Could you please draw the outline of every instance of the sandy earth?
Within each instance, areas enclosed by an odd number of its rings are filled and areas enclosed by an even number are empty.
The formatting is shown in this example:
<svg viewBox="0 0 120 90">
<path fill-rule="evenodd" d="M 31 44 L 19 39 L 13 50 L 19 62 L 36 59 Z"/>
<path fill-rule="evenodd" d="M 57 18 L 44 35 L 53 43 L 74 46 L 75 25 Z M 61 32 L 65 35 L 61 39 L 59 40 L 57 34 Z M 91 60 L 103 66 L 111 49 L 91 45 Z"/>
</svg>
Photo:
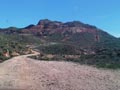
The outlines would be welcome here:
<svg viewBox="0 0 120 90">
<path fill-rule="evenodd" d="M 5 62 L 0 64 L 0 90 L 120 90 L 120 70 L 112 71 L 114 70 L 102 70 L 87 66 L 77 64 L 68 62 L 64 62 L 50 61 L 49 62 L 45 61 L 39 61 L 28 58 L 26 57 L 31 55 L 23 55 L 25 56 L 21 56 L 15 57 Z M 37 54 L 39 53 L 34 53 Z"/>
</svg>

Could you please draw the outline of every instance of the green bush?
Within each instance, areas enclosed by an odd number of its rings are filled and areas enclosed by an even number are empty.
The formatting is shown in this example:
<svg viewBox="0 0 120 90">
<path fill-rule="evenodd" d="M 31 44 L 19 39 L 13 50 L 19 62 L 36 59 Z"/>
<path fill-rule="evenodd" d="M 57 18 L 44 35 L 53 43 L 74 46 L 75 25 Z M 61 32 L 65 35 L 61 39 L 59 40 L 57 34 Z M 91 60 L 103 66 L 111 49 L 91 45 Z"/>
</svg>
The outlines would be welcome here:
<svg viewBox="0 0 120 90">
<path fill-rule="evenodd" d="M 56 44 L 54 45 L 44 46 L 38 49 L 41 49 L 39 50 L 47 54 L 52 54 L 65 55 L 66 54 L 67 55 L 71 55 L 78 54 L 78 52 L 77 52 L 75 47 L 70 45 L 60 44 Z"/>
</svg>

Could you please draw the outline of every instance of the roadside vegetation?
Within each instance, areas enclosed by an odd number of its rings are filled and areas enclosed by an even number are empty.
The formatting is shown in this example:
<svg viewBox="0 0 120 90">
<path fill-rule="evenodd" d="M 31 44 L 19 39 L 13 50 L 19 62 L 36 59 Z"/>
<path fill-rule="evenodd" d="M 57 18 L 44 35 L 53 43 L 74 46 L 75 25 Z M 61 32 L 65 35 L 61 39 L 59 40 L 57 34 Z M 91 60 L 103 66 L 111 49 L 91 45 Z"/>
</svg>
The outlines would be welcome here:
<svg viewBox="0 0 120 90">
<path fill-rule="evenodd" d="M 112 48 L 114 49 L 106 48 L 99 48 L 99 49 L 97 48 L 94 53 L 88 54 L 88 52 L 87 51 L 83 49 L 82 51 L 82 49 L 78 52 L 77 53 L 77 49 L 69 45 L 60 44 L 56 45 L 58 44 L 54 45 L 52 45 L 44 47 L 39 47 L 38 49 L 40 50 L 41 54 L 37 56 L 32 56 L 31 58 L 37 59 L 38 60 L 53 61 L 68 61 L 77 63 L 82 64 L 93 66 L 97 67 L 98 68 L 102 68 L 115 69 L 119 69 L 120 67 L 120 49 L 118 49 Z"/>
<path fill-rule="evenodd" d="M 31 53 L 31 49 L 26 45 L 33 45 L 33 43 L 36 44 L 40 43 L 40 40 L 38 43 L 38 39 L 35 38 L 37 37 L 31 37 L 30 39 L 30 35 L 25 36 L 27 35 L 20 35 L 14 34 L 16 35 L 12 34 L 13 35 L 9 34 L 6 34 L 0 33 L 0 62 L 2 62 L 10 58 L 15 56 L 27 54 Z"/>
</svg>

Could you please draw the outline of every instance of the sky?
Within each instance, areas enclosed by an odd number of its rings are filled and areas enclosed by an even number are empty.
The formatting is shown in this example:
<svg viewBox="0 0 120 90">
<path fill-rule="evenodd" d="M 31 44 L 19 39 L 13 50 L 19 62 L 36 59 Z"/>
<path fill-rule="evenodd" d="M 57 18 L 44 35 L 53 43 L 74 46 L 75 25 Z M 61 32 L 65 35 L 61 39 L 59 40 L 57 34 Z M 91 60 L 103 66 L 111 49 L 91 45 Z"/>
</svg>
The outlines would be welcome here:
<svg viewBox="0 0 120 90">
<path fill-rule="evenodd" d="M 0 28 L 6 28 L 11 26 L 20 27 L 18 28 L 24 27 L 30 24 L 37 24 L 39 20 L 44 19 L 48 19 L 52 20 L 65 22 L 70 21 L 80 21 L 89 24 L 94 25 L 103 30 L 117 37 L 120 37 L 120 0 L 0 0 Z"/>
</svg>

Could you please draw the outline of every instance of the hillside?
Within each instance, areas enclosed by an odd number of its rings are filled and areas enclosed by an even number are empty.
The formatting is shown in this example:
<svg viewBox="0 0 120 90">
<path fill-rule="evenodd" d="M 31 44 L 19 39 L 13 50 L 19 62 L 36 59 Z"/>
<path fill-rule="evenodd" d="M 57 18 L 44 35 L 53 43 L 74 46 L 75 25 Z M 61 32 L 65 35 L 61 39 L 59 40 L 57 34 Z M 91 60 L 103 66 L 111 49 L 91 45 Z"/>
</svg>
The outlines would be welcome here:
<svg viewBox="0 0 120 90">
<path fill-rule="evenodd" d="M 44 20 L 40 20 L 37 25 L 30 25 L 21 30 L 21 33 L 30 33 L 40 37 L 41 38 L 42 38 L 48 41 L 60 42 L 67 43 L 71 43 L 76 44 L 80 46 L 85 47 L 91 46 L 97 42 L 104 42 L 112 39 L 112 40 L 116 39 L 116 38 L 110 35 L 102 30 L 97 28 L 97 27 L 87 24 L 85 24 L 79 21 L 68 22 L 64 23 L 57 21 L 53 21 L 46 19 Z"/>
<path fill-rule="evenodd" d="M 103 42 L 116 40 L 116 38 L 104 31 L 92 25 L 86 24 L 83 23 L 79 21 L 67 22 L 65 23 L 57 21 L 53 21 L 46 19 L 42 20 L 40 20 L 37 25 L 34 25 L 32 24 L 24 28 L 18 28 L 12 27 L 1 30 L 0 31 L 5 33 L 8 34 L 16 34 L 14 33 L 21 34 L 31 34 L 35 36 L 37 36 L 44 40 L 48 42 L 58 42 L 77 44 L 82 47 L 86 47 L 91 46 L 97 42 Z"/>
<path fill-rule="evenodd" d="M 31 35 L 22 35 L 15 33 L 17 34 L 11 33 L 13 34 L 4 33 L 0 33 L 0 62 L 4 62 L 3 61 L 12 57 L 20 55 L 27 54 L 31 53 L 30 47 L 27 46 L 30 45 L 28 46 L 32 45 L 41 43 L 40 40 L 39 38 L 38 40 L 38 38 Z"/>
<path fill-rule="evenodd" d="M 50 54 L 55 57 L 51 59 L 50 60 L 56 59 L 57 60 L 64 60 L 78 62 L 82 64 L 92 65 L 94 66 L 112 68 L 120 68 L 119 61 L 120 63 L 120 41 L 119 39 L 100 29 L 92 25 L 86 24 L 79 21 L 65 22 L 65 23 L 57 21 L 53 21 L 46 19 L 43 20 L 40 20 L 37 25 L 34 25 L 32 24 L 24 28 L 19 28 L 13 27 L 2 29 L 0 30 L 1 38 L 2 38 L 0 42 L 3 42 L 3 44 L 1 48 L 1 54 L 0 59 L 2 60 L 5 58 L 3 57 L 4 49 L 2 48 L 6 48 L 5 51 L 5 52 L 9 51 L 10 52 L 14 52 L 25 54 L 26 50 L 30 50 L 27 48 L 36 49 L 41 53 L 43 53 L 43 55 L 38 57 L 39 58 L 33 57 L 37 59 L 42 59 L 49 60 L 46 56 Z M 23 51 L 19 52 L 21 48 L 18 46 L 22 46 L 21 49 Z M 69 57 L 77 57 L 75 58 L 68 58 Z M 12 46 L 16 46 L 15 48 L 11 48 L 13 47 Z M 13 45 L 11 46 L 11 45 L 11 40 Z M 5 43 L 9 43 L 10 44 L 5 44 Z"/>
</svg>

